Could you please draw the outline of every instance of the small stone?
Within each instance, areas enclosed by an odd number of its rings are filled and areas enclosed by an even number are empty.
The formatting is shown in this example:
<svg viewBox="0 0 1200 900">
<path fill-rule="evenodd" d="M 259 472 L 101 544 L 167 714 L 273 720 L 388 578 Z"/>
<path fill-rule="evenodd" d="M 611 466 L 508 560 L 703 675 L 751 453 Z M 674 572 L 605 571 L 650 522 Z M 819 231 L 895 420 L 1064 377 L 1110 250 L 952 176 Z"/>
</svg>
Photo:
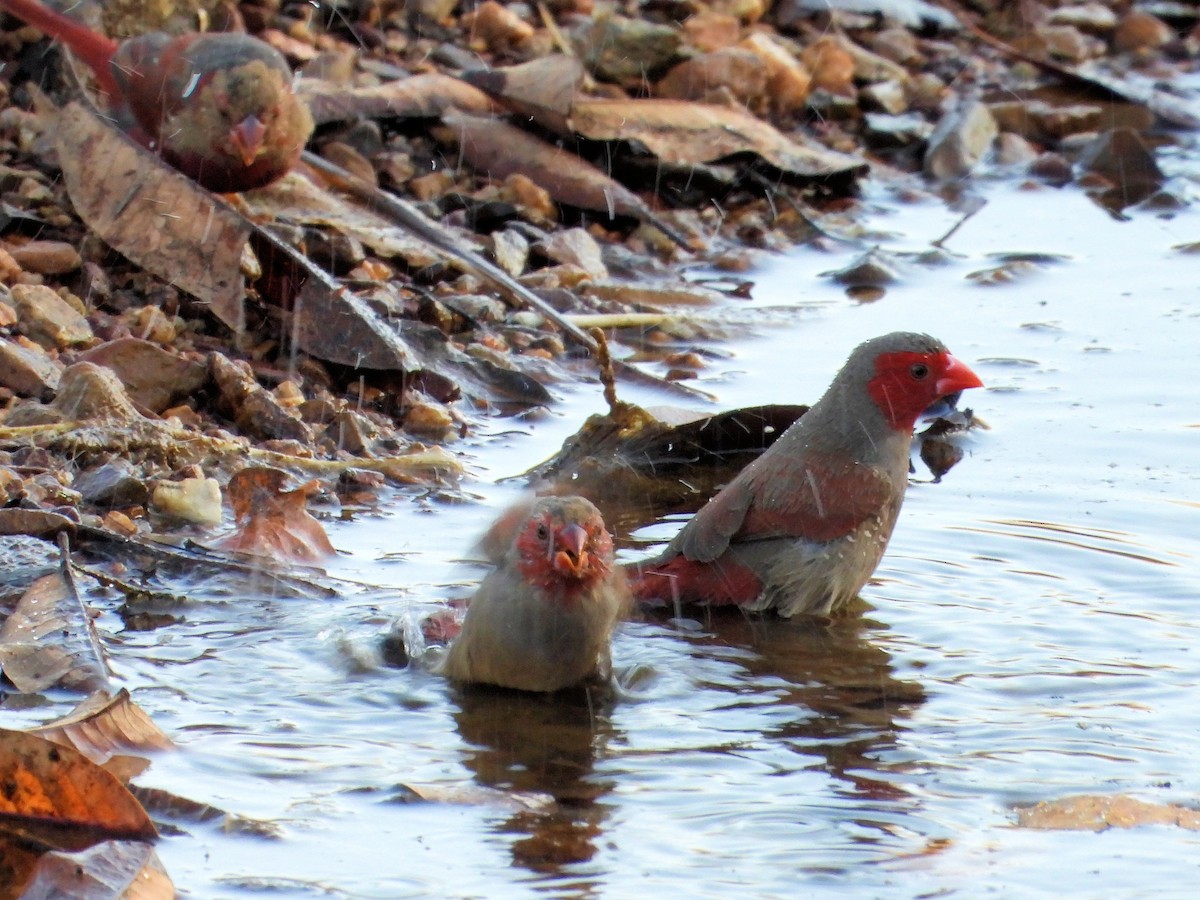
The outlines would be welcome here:
<svg viewBox="0 0 1200 900">
<path fill-rule="evenodd" d="M 917 40 L 914 34 L 906 28 L 887 28 L 871 35 L 868 39 L 875 53 L 898 64 L 906 66 L 914 66 L 923 62 L 924 58 L 918 47 Z"/>
<path fill-rule="evenodd" d="M 1036 37 L 1046 53 L 1053 57 L 1073 62 L 1081 62 L 1104 55 L 1105 46 L 1102 41 L 1084 34 L 1076 28 L 1069 26 L 1046 26 L 1037 30 Z"/>
<path fill-rule="evenodd" d="M 656 95 L 663 98 L 712 103 L 722 103 L 726 97 L 748 106 L 754 106 L 764 97 L 767 86 L 767 68 L 757 55 L 745 49 L 727 48 L 700 55 L 674 66 L 655 86 Z"/>
<path fill-rule="evenodd" d="M 640 85 L 649 73 L 660 73 L 676 60 L 682 40 L 677 28 L 611 14 L 602 14 L 596 17 L 577 43 L 577 49 L 585 66 L 601 80 L 619 84 Z"/>
<path fill-rule="evenodd" d="M 523 211 L 526 216 L 535 222 L 552 222 L 556 216 L 556 208 L 547 190 L 538 185 L 525 175 L 515 174 L 506 177 L 500 198 L 511 202 Z"/>
<path fill-rule="evenodd" d="M 859 92 L 860 104 L 865 109 L 878 110 L 893 115 L 901 115 L 908 109 L 908 102 L 907 93 L 902 85 L 896 81 L 883 81 L 865 87 Z"/>
<path fill-rule="evenodd" d="M 131 537 L 138 533 L 137 524 L 127 515 L 119 510 L 109 510 L 102 519 L 102 527 L 109 531 Z"/>
<path fill-rule="evenodd" d="M 11 288 L 12 305 L 18 316 L 18 328 L 21 333 L 49 349 L 61 349 L 74 345 L 90 342 L 94 337 L 90 326 L 85 318 L 53 290 L 43 285 L 17 284 Z"/>
<path fill-rule="evenodd" d="M 512 229 L 507 228 L 492 233 L 491 237 L 493 257 L 499 267 L 514 277 L 519 277 L 527 267 L 530 247 L 528 241 L 524 236 Z"/>
<path fill-rule="evenodd" d="M 365 416 L 354 410 L 342 410 L 336 413 L 324 432 L 324 440 L 332 444 L 335 449 L 356 456 L 372 456 L 374 445 L 379 436 L 379 429 Z"/>
<path fill-rule="evenodd" d="M 1111 8 L 1100 3 L 1096 2 L 1059 7 L 1050 11 L 1047 21 L 1052 25 L 1068 25 L 1092 34 L 1105 34 L 1113 31 L 1118 21 L 1116 14 Z"/>
<path fill-rule="evenodd" d="M 127 310 L 121 314 L 120 321 L 125 322 L 133 337 L 163 345 L 172 345 L 177 337 L 176 322 L 159 307 L 154 305 L 148 305 Z"/>
<path fill-rule="evenodd" d="M 160 514 L 195 524 L 212 526 L 219 525 L 222 520 L 222 503 L 220 486 L 214 477 L 193 477 L 177 481 L 161 481 L 155 486 L 151 501 L 151 508 Z"/>
<path fill-rule="evenodd" d="M 339 276 L 343 276 L 365 261 L 366 254 L 362 241 L 354 236 L 340 231 L 315 228 L 307 228 L 304 233 L 305 251 L 306 257 L 323 268 Z"/>
<path fill-rule="evenodd" d="M 691 15 L 683 22 L 682 27 L 687 43 L 701 52 L 709 52 L 732 46 L 739 40 L 741 28 L 737 19 L 733 16 L 701 8 Z"/>
<path fill-rule="evenodd" d="M 55 400 L 49 406 L 33 405 L 22 406 L 12 411 L 5 422 L 9 425 L 28 425 L 67 421 L 96 421 L 125 426 L 145 419 L 134 407 L 117 376 L 111 370 L 81 360 L 63 370 Z"/>
<path fill-rule="evenodd" d="M 10 389 L 18 396 L 46 400 L 51 400 L 58 388 L 63 368 L 61 363 L 49 357 L 40 346 L 26 347 L 11 341 L 0 340 L 0 384 Z"/>
<path fill-rule="evenodd" d="M 991 148 L 998 134 L 998 128 L 995 118 L 984 103 L 973 100 L 943 115 L 929 141 L 924 160 L 924 171 L 927 177 L 938 181 L 957 180 L 969 175 Z"/>
<path fill-rule="evenodd" d="M 1029 175 L 1048 185 L 1060 187 L 1073 181 L 1073 170 L 1070 162 L 1060 153 L 1047 152 L 1039 155 L 1030 165 L 1028 171 Z"/>
<path fill-rule="evenodd" d="M 1122 17 L 1117 26 L 1113 38 L 1114 46 L 1121 51 L 1132 52 L 1158 49 L 1173 40 L 1175 35 L 1167 24 L 1153 15 L 1139 10 L 1132 10 Z"/>
<path fill-rule="evenodd" d="M 804 108 L 809 96 L 813 80 L 811 72 L 797 59 L 792 50 L 767 34 L 759 32 L 742 41 L 739 47 L 754 54 L 766 69 L 766 91 L 772 111 L 778 115 L 785 115 Z"/>
<path fill-rule="evenodd" d="M 1009 132 L 1002 132 L 997 139 L 996 150 L 996 162 L 1002 166 L 1024 166 L 1029 164 L 1038 157 L 1038 152 L 1034 146 L 1022 136 Z"/>
<path fill-rule="evenodd" d="M 7 248 L 12 258 L 25 271 L 45 275 L 55 275 L 68 273 L 78 270 L 83 262 L 78 251 L 72 244 L 58 241 L 32 241 L 24 245 Z"/>
<path fill-rule="evenodd" d="M 855 60 L 839 36 L 827 35 L 818 39 L 804 49 L 801 55 L 801 61 L 812 74 L 813 87 L 822 89 L 836 95 L 847 96 L 853 94 L 853 81 L 855 69 Z"/>
<path fill-rule="evenodd" d="M 463 17 L 463 25 L 468 31 L 468 36 L 472 41 L 479 40 L 485 48 L 494 52 L 500 52 L 525 44 L 534 34 L 533 27 L 510 9 L 492 0 L 484 0 L 473 12 Z"/>
<path fill-rule="evenodd" d="M 129 397 L 140 406 L 158 414 L 198 390 L 208 381 L 208 368 L 204 363 L 182 357 L 155 344 L 133 337 L 125 337 L 104 343 L 82 354 L 80 359 L 112 370 L 124 385 Z"/>
<path fill-rule="evenodd" d="M 536 245 L 538 251 L 553 261 L 578 267 L 594 280 L 604 279 L 608 277 L 608 271 L 603 261 L 601 249 L 593 237 L 583 228 L 573 228 L 551 234 Z"/>
<path fill-rule="evenodd" d="M 124 507 L 144 505 L 149 497 L 149 491 L 144 481 L 136 475 L 132 464 L 124 458 L 115 458 L 100 465 L 82 472 L 75 476 L 73 486 L 87 503 L 101 507 Z"/>
<path fill-rule="evenodd" d="M 403 422 L 404 429 L 410 433 L 433 434 L 439 434 L 454 427 L 454 421 L 447 409 L 443 405 L 430 401 L 421 401 L 412 404 L 406 411 Z"/>
<path fill-rule="evenodd" d="M 449 191 L 454 185 L 454 177 L 449 171 L 439 170 L 410 180 L 409 185 L 410 191 L 417 200 L 426 201 L 439 199 Z"/>
</svg>

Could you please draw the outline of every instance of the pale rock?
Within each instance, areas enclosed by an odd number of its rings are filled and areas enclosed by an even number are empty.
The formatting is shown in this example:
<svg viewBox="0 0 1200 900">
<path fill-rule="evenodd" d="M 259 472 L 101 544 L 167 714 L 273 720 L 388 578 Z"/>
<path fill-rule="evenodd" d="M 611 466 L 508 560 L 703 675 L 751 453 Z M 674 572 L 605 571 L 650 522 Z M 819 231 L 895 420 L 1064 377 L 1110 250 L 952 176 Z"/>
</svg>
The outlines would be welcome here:
<svg viewBox="0 0 1200 900">
<path fill-rule="evenodd" d="M 161 481 L 155 486 L 151 499 L 151 508 L 160 514 L 199 525 L 214 526 L 222 523 L 222 500 L 220 486 L 214 477 L 194 477 L 176 481 Z"/>
<path fill-rule="evenodd" d="M 582 228 L 572 228 L 552 234 L 537 244 L 538 251 L 548 258 L 556 262 L 576 266 L 583 270 L 594 280 L 604 279 L 608 277 L 608 271 L 603 261 L 601 249 L 593 237 Z"/>
<path fill-rule="evenodd" d="M 93 333 L 86 319 L 65 300 L 49 287 L 42 285 L 16 284 L 11 289 L 11 304 L 18 314 L 18 330 L 26 336 L 49 349 L 59 349 L 90 342 L 93 338 Z"/>
<path fill-rule="evenodd" d="M 926 176 L 937 181 L 960 179 L 969 175 L 982 161 L 992 146 L 998 134 L 997 122 L 986 104 L 976 100 L 970 100 L 943 115 L 929 140 L 923 166 Z"/>
<path fill-rule="evenodd" d="M 49 400 L 58 388 L 63 369 L 61 362 L 51 358 L 37 345 L 26 347 L 11 341 L 0 340 L 0 384 L 22 397 L 31 397 L 41 400 Z"/>
</svg>

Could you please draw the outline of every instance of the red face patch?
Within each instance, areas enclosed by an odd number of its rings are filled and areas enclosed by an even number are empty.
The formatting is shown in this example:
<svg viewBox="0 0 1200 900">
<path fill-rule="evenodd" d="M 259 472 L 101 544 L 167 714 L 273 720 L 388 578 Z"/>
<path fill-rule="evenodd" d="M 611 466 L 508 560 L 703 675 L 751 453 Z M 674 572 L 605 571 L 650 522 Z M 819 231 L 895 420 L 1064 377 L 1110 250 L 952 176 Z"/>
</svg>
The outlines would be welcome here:
<svg viewBox="0 0 1200 900">
<path fill-rule="evenodd" d="M 881 354 L 876 361 L 876 373 L 868 383 L 868 392 L 893 429 L 911 431 L 919 415 L 941 397 L 962 389 L 938 390 L 944 386 L 942 376 L 956 364 L 964 369 L 948 352 L 932 353 L 902 351 Z"/>
</svg>

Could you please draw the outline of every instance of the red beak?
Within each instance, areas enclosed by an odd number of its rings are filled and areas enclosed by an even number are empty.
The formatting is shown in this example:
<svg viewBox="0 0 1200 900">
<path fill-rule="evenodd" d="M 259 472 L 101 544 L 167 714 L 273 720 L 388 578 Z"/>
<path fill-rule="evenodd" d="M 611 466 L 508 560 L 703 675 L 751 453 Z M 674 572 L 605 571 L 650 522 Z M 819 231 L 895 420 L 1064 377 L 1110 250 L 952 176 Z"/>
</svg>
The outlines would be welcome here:
<svg viewBox="0 0 1200 900">
<path fill-rule="evenodd" d="M 266 129 L 264 124 L 254 115 L 250 115 L 230 130 L 229 137 L 235 151 L 246 166 L 250 167 L 257 159 L 263 145 Z"/>
<path fill-rule="evenodd" d="M 587 555 L 585 549 L 588 538 L 588 533 L 583 527 L 577 524 L 570 524 L 557 531 L 555 535 L 555 550 L 553 562 L 554 568 L 561 572 L 569 574 L 580 574 L 587 565 Z"/>
<path fill-rule="evenodd" d="M 969 388 L 984 387 L 983 382 L 968 366 L 947 353 L 944 358 L 945 365 L 935 385 L 935 390 L 938 396 L 946 396 Z"/>
</svg>

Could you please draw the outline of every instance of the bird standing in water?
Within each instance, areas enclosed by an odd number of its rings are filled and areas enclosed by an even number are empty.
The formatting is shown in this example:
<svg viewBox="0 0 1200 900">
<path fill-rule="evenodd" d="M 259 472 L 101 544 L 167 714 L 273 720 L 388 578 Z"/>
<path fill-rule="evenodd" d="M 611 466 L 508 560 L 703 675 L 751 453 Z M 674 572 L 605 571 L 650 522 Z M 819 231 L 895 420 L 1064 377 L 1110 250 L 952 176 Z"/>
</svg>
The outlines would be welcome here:
<svg viewBox="0 0 1200 900">
<path fill-rule="evenodd" d="M 855 349 L 824 395 L 759 458 L 745 468 L 697 513 L 658 556 L 626 568 L 634 598 L 646 604 L 698 603 L 777 611 L 781 615 L 829 615 L 855 597 L 877 567 L 894 528 L 907 485 L 913 428 L 919 416 L 938 400 L 983 383 L 939 341 L 925 334 L 897 332 L 867 341 Z"/>
<path fill-rule="evenodd" d="M 606 679 L 610 672 L 610 643 L 615 626 L 629 606 L 629 594 L 623 573 L 614 564 L 612 539 L 597 508 L 581 497 L 544 497 L 505 513 L 489 532 L 482 544 L 496 566 L 480 585 L 470 601 L 460 634 L 453 640 L 438 669 L 458 682 L 491 684 L 528 691 L 553 692 L 595 677 Z"/>
</svg>

